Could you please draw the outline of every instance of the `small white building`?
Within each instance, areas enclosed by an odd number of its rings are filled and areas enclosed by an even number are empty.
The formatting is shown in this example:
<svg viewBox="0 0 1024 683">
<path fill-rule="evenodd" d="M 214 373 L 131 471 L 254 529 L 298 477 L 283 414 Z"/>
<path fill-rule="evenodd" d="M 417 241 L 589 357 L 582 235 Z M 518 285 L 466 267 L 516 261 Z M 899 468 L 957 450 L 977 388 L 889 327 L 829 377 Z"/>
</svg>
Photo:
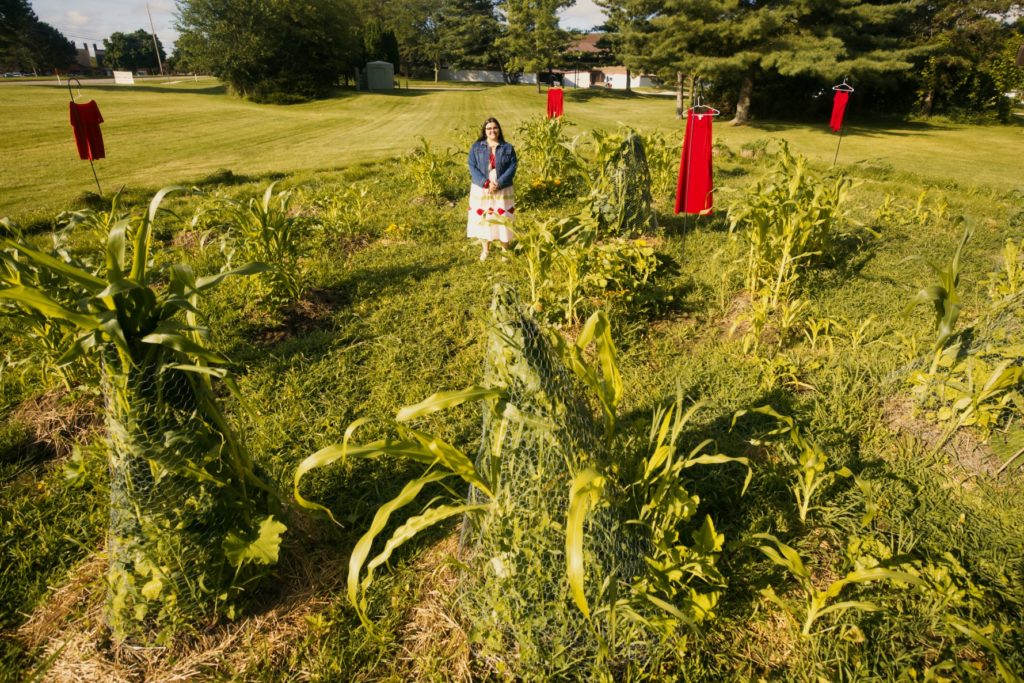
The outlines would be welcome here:
<svg viewBox="0 0 1024 683">
<path fill-rule="evenodd" d="M 594 85 L 601 85 L 613 89 L 626 90 L 627 68 L 619 66 L 612 66 L 608 67 L 602 67 L 597 73 L 601 74 L 603 78 L 594 79 Z M 629 85 L 632 88 L 643 87 L 652 87 L 656 84 L 649 75 L 632 72 L 629 75 Z"/>
<path fill-rule="evenodd" d="M 393 64 L 383 61 L 374 61 L 366 63 L 366 79 L 367 89 L 371 91 L 378 90 L 394 90 L 394 68 Z"/>
</svg>

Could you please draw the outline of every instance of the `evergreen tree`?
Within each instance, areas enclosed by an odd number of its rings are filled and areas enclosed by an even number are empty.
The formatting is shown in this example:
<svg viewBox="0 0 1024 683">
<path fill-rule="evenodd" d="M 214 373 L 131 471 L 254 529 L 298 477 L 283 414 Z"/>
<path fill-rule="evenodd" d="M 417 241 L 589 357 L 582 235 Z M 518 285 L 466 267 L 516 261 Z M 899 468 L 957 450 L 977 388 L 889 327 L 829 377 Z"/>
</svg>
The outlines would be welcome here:
<svg viewBox="0 0 1024 683">
<path fill-rule="evenodd" d="M 910 59 L 921 52 L 921 47 L 907 46 L 892 28 L 900 25 L 900 19 L 921 4 L 921 0 L 838 0 L 826 3 L 810 0 L 607 0 L 619 12 L 634 19 L 623 28 L 624 61 L 633 68 L 657 73 L 666 79 L 682 72 L 717 81 L 738 83 L 739 91 L 736 98 L 734 124 L 747 122 L 756 81 L 767 75 L 795 76 L 808 75 L 824 80 L 908 70 L 912 66 Z"/>
<path fill-rule="evenodd" d="M 503 69 L 507 74 L 516 74 L 528 71 L 550 70 L 557 64 L 564 53 L 569 41 L 569 33 L 559 27 L 557 14 L 559 10 L 572 6 L 576 0 L 502 0 L 498 7 L 503 11 L 506 23 L 504 32 L 497 43 L 504 58 Z M 538 92 L 541 83 L 538 78 Z"/>
<path fill-rule="evenodd" d="M 446 62 L 454 68 L 486 68 L 496 64 L 496 48 L 501 29 L 491 0 L 447 0 L 435 15 L 440 41 L 444 48 L 443 56 Z"/>
</svg>

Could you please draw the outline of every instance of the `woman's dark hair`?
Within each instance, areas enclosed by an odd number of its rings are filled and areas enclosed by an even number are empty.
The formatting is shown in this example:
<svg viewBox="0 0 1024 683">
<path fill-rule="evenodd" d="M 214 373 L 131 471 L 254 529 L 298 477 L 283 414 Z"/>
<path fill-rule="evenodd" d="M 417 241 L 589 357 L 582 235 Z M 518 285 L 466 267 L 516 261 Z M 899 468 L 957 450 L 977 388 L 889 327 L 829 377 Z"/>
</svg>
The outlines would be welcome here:
<svg viewBox="0 0 1024 683">
<path fill-rule="evenodd" d="M 503 135 L 503 128 L 496 118 L 492 117 L 488 117 L 482 124 L 478 140 L 478 142 L 486 140 L 486 128 L 487 124 L 492 123 L 497 124 L 499 131 L 498 139 L 501 144 L 505 142 Z"/>
</svg>

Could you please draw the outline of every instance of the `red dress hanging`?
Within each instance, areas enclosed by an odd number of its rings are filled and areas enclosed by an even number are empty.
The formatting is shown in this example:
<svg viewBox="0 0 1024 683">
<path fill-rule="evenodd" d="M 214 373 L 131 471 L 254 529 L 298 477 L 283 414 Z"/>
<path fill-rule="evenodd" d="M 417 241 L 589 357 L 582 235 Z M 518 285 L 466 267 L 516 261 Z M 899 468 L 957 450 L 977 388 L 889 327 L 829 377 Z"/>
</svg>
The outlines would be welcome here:
<svg viewBox="0 0 1024 683">
<path fill-rule="evenodd" d="M 550 88 L 547 92 L 547 118 L 560 117 L 563 115 L 564 100 L 564 92 L 562 88 Z"/>
<path fill-rule="evenodd" d="M 76 144 L 80 159 L 101 159 L 105 157 L 104 145 L 100 125 L 104 121 L 95 101 L 91 101 L 80 104 L 70 101 L 69 106 L 70 121 L 73 129 Z"/>
<path fill-rule="evenodd" d="M 849 92 L 842 90 L 836 90 L 835 93 L 830 123 L 830 128 L 835 132 L 839 132 L 842 127 L 845 110 L 849 97 Z"/>
<path fill-rule="evenodd" d="M 714 117 L 710 114 L 696 114 L 690 111 L 687 118 L 680 166 L 675 205 L 675 213 L 692 213 L 704 215 L 711 213 L 713 201 L 713 188 L 711 154 L 712 142 L 712 121 Z"/>
</svg>

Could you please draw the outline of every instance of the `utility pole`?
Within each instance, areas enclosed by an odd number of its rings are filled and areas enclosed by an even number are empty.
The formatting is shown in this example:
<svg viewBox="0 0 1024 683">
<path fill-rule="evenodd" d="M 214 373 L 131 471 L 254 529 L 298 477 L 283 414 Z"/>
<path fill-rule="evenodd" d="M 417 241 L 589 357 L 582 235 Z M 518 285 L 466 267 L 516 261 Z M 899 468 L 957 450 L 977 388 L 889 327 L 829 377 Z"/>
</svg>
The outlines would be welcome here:
<svg viewBox="0 0 1024 683">
<path fill-rule="evenodd" d="M 160 74 L 162 76 L 164 75 L 164 71 L 158 43 L 149 6 L 147 1 L 146 7 L 151 26 L 151 33 L 153 40 L 154 48 L 158 62 Z"/>
</svg>

